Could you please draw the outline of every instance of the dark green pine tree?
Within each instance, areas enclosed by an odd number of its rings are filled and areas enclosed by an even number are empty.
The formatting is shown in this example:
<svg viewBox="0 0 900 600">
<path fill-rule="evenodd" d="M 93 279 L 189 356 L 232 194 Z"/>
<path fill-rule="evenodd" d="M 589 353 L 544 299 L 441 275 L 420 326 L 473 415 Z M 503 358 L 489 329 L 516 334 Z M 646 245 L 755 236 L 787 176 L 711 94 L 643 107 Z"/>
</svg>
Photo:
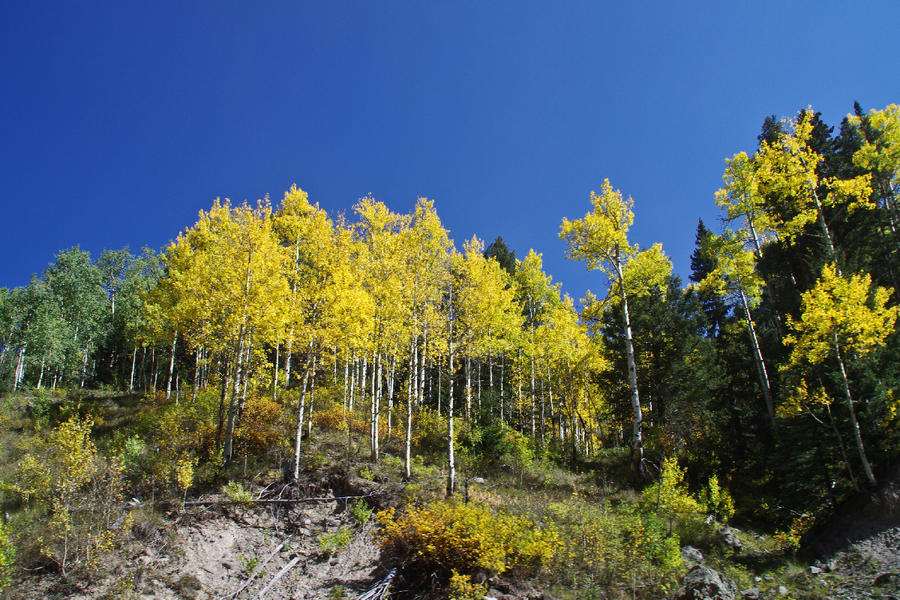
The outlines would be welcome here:
<svg viewBox="0 0 900 600">
<path fill-rule="evenodd" d="M 494 241 L 490 243 L 484 252 L 485 258 L 494 258 L 505 271 L 514 277 L 516 270 L 516 259 L 514 251 L 510 249 L 501 236 L 498 236 Z"/>
<path fill-rule="evenodd" d="M 707 291 L 698 291 L 692 288 L 687 293 L 697 295 L 706 317 L 705 336 L 712 338 L 718 337 L 728 312 L 728 307 L 722 298 L 714 293 Z M 713 234 L 699 218 L 695 240 L 695 248 L 691 256 L 691 273 L 689 278 L 692 283 L 699 283 L 716 267 L 715 257 L 710 257 L 704 249 L 707 245 L 703 242 Z"/>
</svg>

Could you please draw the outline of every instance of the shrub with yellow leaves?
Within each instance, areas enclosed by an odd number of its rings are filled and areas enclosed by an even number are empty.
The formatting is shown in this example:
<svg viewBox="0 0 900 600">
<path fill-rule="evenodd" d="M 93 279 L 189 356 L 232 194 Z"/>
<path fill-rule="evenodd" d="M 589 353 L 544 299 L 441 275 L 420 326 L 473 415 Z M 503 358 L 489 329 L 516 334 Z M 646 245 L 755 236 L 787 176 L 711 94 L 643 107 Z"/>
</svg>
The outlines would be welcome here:
<svg viewBox="0 0 900 600">
<path fill-rule="evenodd" d="M 32 538 L 40 553 L 54 562 L 64 576 L 72 569 L 78 567 L 94 567 L 99 556 L 113 547 L 112 523 L 116 501 L 120 499 L 123 486 L 123 465 L 120 459 L 103 457 L 97 450 L 90 436 L 93 421 L 74 415 L 43 439 L 36 440 L 32 449 L 20 461 L 12 489 L 36 510 L 39 516 L 26 526 L 25 538 Z"/>
<path fill-rule="evenodd" d="M 453 501 L 446 501 L 411 508 L 399 516 L 391 509 L 378 513 L 378 520 L 382 527 L 380 538 L 384 549 L 410 559 L 407 567 L 411 570 L 436 570 L 448 577 L 452 570 L 462 574 L 472 574 L 479 571 L 499 574 L 511 569 L 536 570 L 551 560 L 562 547 L 558 532 L 554 526 L 539 527 L 525 518 L 510 515 L 501 511 L 495 512 L 488 507 L 477 503 L 463 504 Z"/>
</svg>

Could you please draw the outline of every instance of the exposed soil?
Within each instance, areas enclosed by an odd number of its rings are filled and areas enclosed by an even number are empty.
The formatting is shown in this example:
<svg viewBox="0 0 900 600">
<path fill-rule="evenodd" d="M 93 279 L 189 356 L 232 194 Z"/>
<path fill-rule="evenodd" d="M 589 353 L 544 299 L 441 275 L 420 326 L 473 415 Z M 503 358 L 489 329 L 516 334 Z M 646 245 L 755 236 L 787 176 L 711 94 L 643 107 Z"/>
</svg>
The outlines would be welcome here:
<svg viewBox="0 0 900 600">
<path fill-rule="evenodd" d="M 835 583 L 830 597 L 844 599 L 867 598 L 887 598 L 900 600 L 900 468 L 896 468 L 890 476 L 883 477 L 880 485 L 874 491 L 859 494 L 838 508 L 834 516 L 814 530 L 805 544 L 805 556 L 816 559 L 814 565 L 830 572 Z"/>
<path fill-rule="evenodd" d="M 339 493 L 318 486 L 278 488 L 266 496 L 273 498 L 279 490 L 282 499 L 326 498 L 322 500 L 278 503 L 258 503 L 248 507 L 233 505 L 220 495 L 203 498 L 210 503 L 190 506 L 173 521 L 156 524 L 137 523 L 125 548 L 104 557 L 100 571 L 108 574 L 92 581 L 62 582 L 55 576 L 26 578 L 13 592 L 13 598 L 129 598 L 173 600 L 185 599 L 208 600 L 219 598 L 249 599 L 258 597 L 267 588 L 264 598 L 326 599 L 339 593 L 334 588 L 343 588 L 351 598 L 375 586 L 384 574 L 379 571 L 380 549 L 373 536 L 374 527 L 371 521 L 361 526 L 353 521 L 346 496 L 365 495 L 365 491 L 353 488 L 343 481 Z M 352 531 L 352 539 L 344 548 L 331 554 L 324 553 L 319 542 L 319 535 L 335 532 L 343 528 Z"/>
</svg>

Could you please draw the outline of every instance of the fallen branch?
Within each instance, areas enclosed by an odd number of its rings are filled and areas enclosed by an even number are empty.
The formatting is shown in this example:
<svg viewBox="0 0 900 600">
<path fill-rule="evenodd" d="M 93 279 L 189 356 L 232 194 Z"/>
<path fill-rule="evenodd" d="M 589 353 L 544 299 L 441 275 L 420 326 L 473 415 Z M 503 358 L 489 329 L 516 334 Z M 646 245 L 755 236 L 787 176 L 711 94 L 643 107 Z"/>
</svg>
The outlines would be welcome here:
<svg viewBox="0 0 900 600">
<path fill-rule="evenodd" d="M 243 501 L 236 501 L 229 499 L 215 499 L 188 501 L 183 504 L 187 506 L 206 505 L 233 504 L 283 504 L 313 502 L 322 502 L 353 499 L 364 498 L 374 495 L 374 492 L 369 494 L 334 497 L 317 497 L 293 499 L 289 498 L 259 499 L 255 499 Z"/>
<path fill-rule="evenodd" d="M 383 600 L 387 595 L 391 583 L 396 574 L 396 567 L 395 569 L 391 569 L 385 578 L 374 587 L 363 594 L 359 596 L 357 600 Z"/>
<path fill-rule="evenodd" d="M 281 542 L 270 554 L 264 561 L 256 566 L 241 587 L 234 592 L 226 596 L 221 597 L 220 600 L 230 599 L 234 599 L 252 583 L 262 569 L 284 546 L 294 535 L 290 535 Z"/>
<path fill-rule="evenodd" d="M 298 555 L 289 563 L 278 572 L 259 593 L 256 597 L 256 600 L 261 600 L 264 596 L 274 585 L 279 579 L 291 569 L 301 560 L 301 556 Z"/>
</svg>

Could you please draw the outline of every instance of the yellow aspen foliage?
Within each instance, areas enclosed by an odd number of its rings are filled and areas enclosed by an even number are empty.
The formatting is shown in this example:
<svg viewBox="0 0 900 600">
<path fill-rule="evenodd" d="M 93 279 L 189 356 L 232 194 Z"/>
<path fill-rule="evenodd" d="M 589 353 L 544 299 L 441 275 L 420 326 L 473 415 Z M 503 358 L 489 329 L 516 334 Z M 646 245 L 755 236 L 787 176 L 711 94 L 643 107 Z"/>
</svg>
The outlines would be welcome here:
<svg viewBox="0 0 900 600">
<path fill-rule="evenodd" d="M 760 257 L 762 244 L 772 239 L 774 235 L 772 219 L 765 209 L 765 199 L 760 192 L 755 163 L 746 153 L 741 152 L 726 160 L 727 167 L 723 175 L 724 187 L 716 192 L 715 199 L 716 205 L 725 210 L 727 222 L 743 221 L 739 226 L 745 227 L 750 233 L 755 253 Z"/>
<path fill-rule="evenodd" d="M 95 567 L 100 554 L 112 548 L 113 533 L 111 529 L 117 502 L 121 497 L 123 464 L 115 458 L 104 458 L 98 452 L 90 436 L 93 422 L 90 418 L 82 419 L 76 415 L 64 422 L 45 439 L 37 442 L 35 448 L 24 456 L 19 463 L 13 489 L 46 516 L 35 534 L 42 554 L 57 564 L 64 575 L 74 567 Z"/>
<path fill-rule="evenodd" d="M 666 457 L 662 463 L 659 482 L 645 488 L 642 494 L 643 503 L 648 507 L 654 507 L 659 515 L 668 521 L 670 530 L 675 521 L 685 521 L 695 518 L 703 512 L 701 505 L 690 493 L 684 479 L 686 471 L 678 465 L 677 457 Z"/>
<path fill-rule="evenodd" d="M 800 320 L 789 319 L 791 333 L 784 341 L 791 347 L 790 366 L 817 365 L 833 354 L 836 342 L 843 349 L 854 352 L 862 358 L 883 344 L 886 337 L 893 331 L 899 308 L 886 306 L 892 290 L 872 286 L 871 277 L 867 272 L 846 277 L 839 275 L 835 266 L 830 264 L 824 267 L 821 277 L 815 287 L 802 295 Z"/>
<path fill-rule="evenodd" d="M 859 208 L 871 208 L 871 178 L 867 175 L 848 180 L 833 178 L 821 180 L 817 168 L 824 160 L 823 156 L 812 148 L 815 114 L 810 107 L 802 112 L 798 119 L 787 121 L 785 129 L 772 144 L 763 141 L 754 160 L 760 191 L 776 200 L 776 209 L 769 212 L 777 229 L 788 239 L 792 239 L 801 233 L 806 226 L 818 222 L 826 241 L 832 260 L 835 259 L 832 237 L 823 212 L 823 205 L 842 205 L 850 212 Z M 818 192 L 820 185 L 825 185 L 827 192 L 824 198 L 820 198 Z"/>
<path fill-rule="evenodd" d="M 539 568 L 549 562 L 563 546 L 557 530 L 551 526 L 537 527 L 525 518 L 510 515 L 501 511 L 495 512 L 488 507 L 477 503 L 463 504 L 455 502 L 435 502 L 424 506 L 410 508 L 405 514 L 397 515 L 392 508 L 378 513 L 377 518 L 382 527 L 380 538 L 382 546 L 385 550 L 413 556 L 417 564 L 414 568 L 429 572 L 436 569 L 448 574 L 453 571 L 464 574 L 473 574 L 479 570 L 500 574 L 512 568 Z"/>
<path fill-rule="evenodd" d="M 647 476 L 643 458 L 642 410 L 637 380 L 637 367 L 628 304 L 629 296 L 644 294 L 664 283 L 673 266 L 658 244 L 644 251 L 628 242 L 627 233 L 633 222 L 633 201 L 630 197 L 626 199 L 619 190 L 614 189 L 607 178 L 602 185 L 600 195 L 592 191 L 590 197 L 592 210 L 574 222 L 564 218 L 558 235 L 567 243 L 566 258 L 584 261 L 588 270 L 600 270 L 608 279 L 610 286 L 608 295 L 622 311 L 628 368 L 627 374 L 631 390 L 633 414 L 632 439 L 632 475 L 636 483 L 642 483 Z"/>
<path fill-rule="evenodd" d="M 890 187 L 895 185 L 897 176 L 900 172 L 900 106 L 892 104 L 881 110 L 873 109 L 864 117 L 848 114 L 848 122 L 863 132 L 864 142 L 853 157 L 853 164 L 875 173 L 883 197 L 894 195 Z"/>
<path fill-rule="evenodd" d="M 14 566 L 16 551 L 15 546 L 9 538 L 6 525 L 0 520 L 0 592 L 11 583 L 11 576 Z"/>
<path fill-rule="evenodd" d="M 785 338 L 785 342 L 791 349 L 789 362 L 783 369 L 802 382 L 794 391 L 791 412 L 797 413 L 797 407 L 812 403 L 802 398 L 804 382 L 812 372 L 812 368 L 830 358 L 839 366 L 843 395 L 849 412 L 851 429 L 863 469 L 869 484 L 874 486 L 877 482 L 866 452 L 860 426 L 857 420 L 850 380 L 844 360 L 844 354 L 852 353 L 862 359 L 884 344 L 885 338 L 894 330 L 899 308 L 886 306 L 892 291 L 872 284 L 870 275 L 866 273 L 843 277 L 833 263 L 824 267 L 821 277 L 815 287 L 802 295 L 800 320 L 787 320 L 792 333 Z M 828 406 L 831 401 L 825 400 L 819 402 Z"/>
</svg>

